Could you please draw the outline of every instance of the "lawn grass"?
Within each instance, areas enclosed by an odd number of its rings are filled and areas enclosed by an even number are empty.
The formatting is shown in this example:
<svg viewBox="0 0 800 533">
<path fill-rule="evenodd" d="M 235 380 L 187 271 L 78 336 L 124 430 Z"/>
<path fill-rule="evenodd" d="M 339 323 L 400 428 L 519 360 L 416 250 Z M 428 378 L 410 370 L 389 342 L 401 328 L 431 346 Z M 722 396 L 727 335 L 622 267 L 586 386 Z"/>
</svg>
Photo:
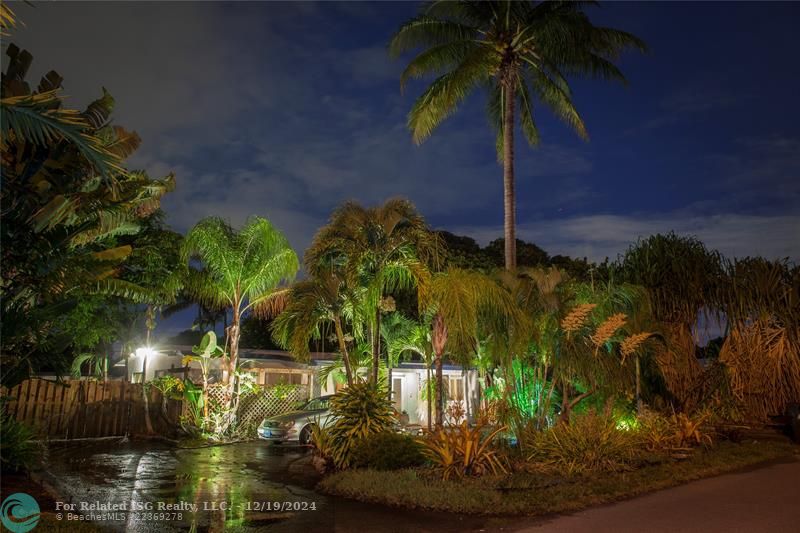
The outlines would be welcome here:
<svg viewBox="0 0 800 533">
<path fill-rule="evenodd" d="M 735 443 L 724 441 L 709 449 L 698 449 L 691 458 L 680 461 L 671 460 L 630 471 L 569 476 L 537 473 L 517 472 L 501 477 L 472 478 L 454 481 L 443 481 L 418 470 L 380 471 L 366 470 L 346 470 L 330 475 L 321 481 L 318 488 L 322 492 L 367 502 L 400 507 L 462 513 L 493 515 L 515 514 L 538 515 L 573 511 L 594 505 L 625 499 L 644 493 L 670 487 L 694 480 L 739 470 L 769 461 L 791 458 L 798 448 L 786 442 L 755 442 Z"/>
</svg>

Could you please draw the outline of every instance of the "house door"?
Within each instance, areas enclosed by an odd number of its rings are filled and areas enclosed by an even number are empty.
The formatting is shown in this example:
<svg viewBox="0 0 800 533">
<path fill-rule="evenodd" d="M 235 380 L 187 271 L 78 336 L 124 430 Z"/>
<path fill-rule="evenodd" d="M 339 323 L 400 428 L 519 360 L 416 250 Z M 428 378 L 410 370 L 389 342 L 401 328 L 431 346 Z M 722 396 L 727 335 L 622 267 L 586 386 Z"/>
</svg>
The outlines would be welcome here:
<svg viewBox="0 0 800 533">
<path fill-rule="evenodd" d="M 402 413 L 402 391 L 403 387 L 402 386 L 403 381 L 402 377 L 393 377 L 392 382 L 392 396 L 394 407 L 398 413 Z"/>
</svg>

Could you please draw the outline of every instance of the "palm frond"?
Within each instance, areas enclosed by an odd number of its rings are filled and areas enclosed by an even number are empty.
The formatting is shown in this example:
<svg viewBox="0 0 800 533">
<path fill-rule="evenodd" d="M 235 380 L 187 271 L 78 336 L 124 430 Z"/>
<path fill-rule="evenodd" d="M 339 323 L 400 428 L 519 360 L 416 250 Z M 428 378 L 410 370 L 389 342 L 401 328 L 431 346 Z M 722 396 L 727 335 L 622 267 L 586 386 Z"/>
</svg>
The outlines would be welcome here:
<svg viewBox="0 0 800 533">
<path fill-rule="evenodd" d="M 422 15 L 403 24 L 397 31 L 389 43 L 389 51 L 392 56 L 396 57 L 407 51 L 422 47 L 439 45 L 454 41 L 467 41 L 476 37 L 475 29 L 469 26 L 455 22 L 424 15 Z"/>
<path fill-rule="evenodd" d="M 0 102 L 0 109 L 2 113 L 2 139 L 4 143 L 11 133 L 16 137 L 41 146 L 47 146 L 64 139 L 73 144 L 98 173 L 109 179 L 116 174 L 124 174 L 118 158 L 103 148 L 99 139 L 85 132 L 90 130 L 90 124 L 78 111 L 60 108 L 60 102 L 56 90 L 49 92 L 3 98 Z"/>
<path fill-rule="evenodd" d="M 408 125 L 412 133 L 412 138 L 415 143 L 419 144 L 429 137 L 433 130 L 444 120 L 455 112 L 458 106 L 468 95 L 475 88 L 488 80 L 494 70 L 498 67 L 499 57 L 492 49 L 481 47 L 473 50 L 466 59 L 459 64 L 455 69 L 437 78 L 423 94 L 418 98 L 408 116 Z"/>
</svg>

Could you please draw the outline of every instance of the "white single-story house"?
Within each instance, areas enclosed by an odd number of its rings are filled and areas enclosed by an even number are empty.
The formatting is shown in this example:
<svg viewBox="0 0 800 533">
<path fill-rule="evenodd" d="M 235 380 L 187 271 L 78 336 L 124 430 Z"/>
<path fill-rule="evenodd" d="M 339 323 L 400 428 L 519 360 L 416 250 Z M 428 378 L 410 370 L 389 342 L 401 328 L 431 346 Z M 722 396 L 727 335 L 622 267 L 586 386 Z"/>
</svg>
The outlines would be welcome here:
<svg viewBox="0 0 800 533">
<path fill-rule="evenodd" d="M 334 394 L 346 385 L 332 373 L 323 381 L 320 377 L 320 370 L 335 360 L 335 354 L 323 352 L 311 352 L 309 363 L 301 363 L 294 360 L 288 352 L 276 350 L 262 350 L 242 348 L 240 352 L 240 365 L 243 370 L 252 373 L 258 385 L 272 385 L 281 383 L 303 385 L 310 398 Z M 411 424 L 426 425 L 428 413 L 426 387 L 428 372 L 424 364 L 417 362 L 402 362 L 399 367 L 392 369 L 391 384 L 393 399 L 396 411 L 406 413 Z M 191 346 L 165 346 L 147 353 L 132 354 L 127 361 L 127 372 L 132 382 L 141 382 L 143 365 L 146 356 L 147 381 L 166 374 L 172 374 L 182 378 L 189 378 L 198 383 L 201 379 L 199 366 L 196 362 L 184 367 L 182 360 L 184 355 L 191 354 Z M 443 365 L 445 395 L 447 400 L 447 408 L 456 411 L 460 408 L 466 417 L 472 419 L 480 400 L 477 370 L 453 365 Z M 220 360 L 214 359 L 209 379 L 212 383 L 221 381 L 225 372 L 220 366 Z M 431 377 L 435 380 L 434 371 L 431 368 Z"/>
</svg>

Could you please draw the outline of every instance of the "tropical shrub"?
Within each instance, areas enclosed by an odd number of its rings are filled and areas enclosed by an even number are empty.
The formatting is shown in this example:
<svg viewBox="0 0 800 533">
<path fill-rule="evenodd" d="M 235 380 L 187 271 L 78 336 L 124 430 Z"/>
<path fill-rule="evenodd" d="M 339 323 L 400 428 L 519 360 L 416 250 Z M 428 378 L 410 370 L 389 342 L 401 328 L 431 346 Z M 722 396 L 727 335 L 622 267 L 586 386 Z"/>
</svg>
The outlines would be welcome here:
<svg viewBox="0 0 800 533">
<path fill-rule="evenodd" d="M 238 382 L 239 395 L 242 397 L 248 396 L 252 394 L 260 392 L 261 388 L 257 383 L 257 379 L 255 375 L 249 372 L 243 371 L 237 371 L 235 375 Z"/>
<path fill-rule="evenodd" d="M 617 428 L 617 424 L 613 419 L 602 416 L 592 411 L 585 415 L 573 417 L 569 423 L 558 424 L 549 429 L 528 435 L 525 441 L 527 456 L 529 460 L 541 465 L 554 467 L 569 474 L 586 472 L 627 470 L 641 460 L 641 440 L 637 432 Z"/>
<path fill-rule="evenodd" d="M 636 430 L 639 434 L 647 450 L 654 452 L 672 451 L 678 449 L 684 449 L 688 447 L 701 445 L 710 446 L 713 442 L 711 434 L 705 429 L 705 425 L 713 412 L 705 411 L 691 416 L 681 413 L 674 414 L 668 417 L 646 410 L 638 417 Z"/>
<path fill-rule="evenodd" d="M 670 419 L 673 431 L 672 438 L 674 445 L 678 447 L 683 447 L 701 445 L 711 445 L 713 441 L 711 435 L 703 430 L 703 425 L 711 414 L 707 412 L 694 417 L 691 417 L 683 413 L 674 414 Z"/>
<path fill-rule="evenodd" d="M 0 442 L 0 463 L 3 471 L 16 471 L 29 469 L 40 457 L 41 449 L 33 440 L 34 434 L 28 426 L 17 421 L 3 410 L 0 414 L 0 434 L 2 438 Z"/>
<path fill-rule="evenodd" d="M 204 413 L 206 403 L 206 399 L 202 389 L 193 384 L 189 379 L 184 382 L 184 396 L 186 408 L 186 414 L 181 417 L 181 426 L 183 430 L 190 434 L 195 435 L 201 433 L 205 425 L 206 417 Z"/>
<path fill-rule="evenodd" d="M 396 422 L 394 410 L 384 387 L 368 382 L 356 382 L 333 397 L 330 403 L 330 411 L 335 420 L 329 430 L 331 442 L 330 451 L 330 456 L 336 468 L 345 468 L 350 466 L 352 450 L 359 441 L 373 435 L 391 430 Z"/>
<path fill-rule="evenodd" d="M 314 465 L 320 473 L 324 473 L 334 467 L 334 454 L 336 450 L 329 430 L 320 425 L 312 425 L 310 441 L 313 449 L 313 457 L 312 461 Z"/>
<path fill-rule="evenodd" d="M 425 462 L 425 457 L 422 452 L 422 448 L 418 440 L 408 435 L 392 432 L 382 432 L 367 437 L 359 441 L 353 448 L 351 466 L 358 468 L 370 468 L 378 470 L 392 470 L 422 466 Z"/>
<path fill-rule="evenodd" d="M 163 375 L 150 381 L 145 384 L 146 387 L 154 387 L 161 393 L 164 398 L 178 400 L 183 398 L 185 386 L 182 380 L 171 375 Z"/>
<path fill-rule="evenodd" d="M 733 394 L 742 411 L 752 419 L 766 420 L 770 414 L 784 414 L 787 404 L 800 399 L 800 342 L 792 338 L 791 331 L 774 320 L 761 319 L 733 327 L 726 339 L 719 355 L 719 359 L 727 368 Z"/>
<path fill-rule="evenodd" d="M 506 430 L 505 426 L 489 430 L 484 424 L 480 423 L 471 428 L 466 421 L 457 426 L 447 426 L 439 429 L 420 439 L 424 455 L 434 464 L 435 468 L 441 470 L 443 479 L 459 478 L 469 475 L 478 476 L 489 473 L 495 474 L 508 473 L 503 460 L 493 447 L 493 441 L 500 433 Z"/>
</svg>

